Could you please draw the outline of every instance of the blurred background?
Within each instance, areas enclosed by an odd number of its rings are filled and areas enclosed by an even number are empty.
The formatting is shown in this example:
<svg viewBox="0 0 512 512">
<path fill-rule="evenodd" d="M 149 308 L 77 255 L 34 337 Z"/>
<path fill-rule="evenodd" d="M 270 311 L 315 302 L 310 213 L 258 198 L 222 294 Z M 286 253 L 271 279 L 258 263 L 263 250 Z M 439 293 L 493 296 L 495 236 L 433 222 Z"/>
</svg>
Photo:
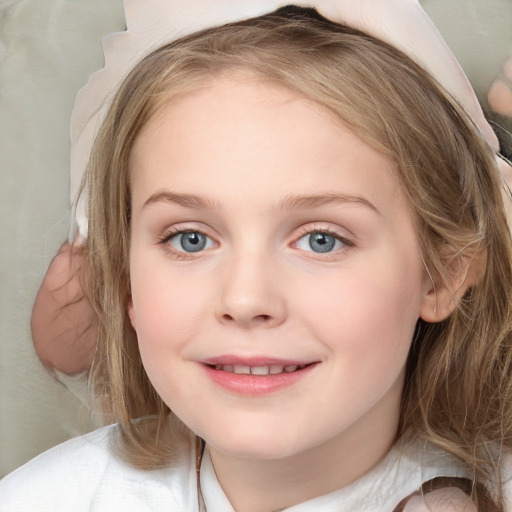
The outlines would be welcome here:
<svg viewBox="0 0 512 512">
<path fill-rule="evenodd" d="M 60 383 L 39 361 L 33 348 L 30 332 L 30 315 L 35 296 L 49 263 L 67 237 L 69 224 L 69 121 L 75 94 L 93 72 L 104 64 L 100 41 L 103 36 L 125 28 L 122 0 L 0 0 L 0 478 L 50 446 L 92 429 L 96 425 L 88 407 L 86 376 L 62 377 Z M 503 65 L 512 52 L 512 0 L 423 0 L 422 5 L 432 18 L 467 73 L 489 118 L 494 122 L 506 151 L 511 152 L 512 119 L 506 109 L 512 102 L 512 60 L 507 77 Z M 492 84 L 501 99 L 495 106 L 501 113 L 492 112 L 486 97 Z"/>
</svg>

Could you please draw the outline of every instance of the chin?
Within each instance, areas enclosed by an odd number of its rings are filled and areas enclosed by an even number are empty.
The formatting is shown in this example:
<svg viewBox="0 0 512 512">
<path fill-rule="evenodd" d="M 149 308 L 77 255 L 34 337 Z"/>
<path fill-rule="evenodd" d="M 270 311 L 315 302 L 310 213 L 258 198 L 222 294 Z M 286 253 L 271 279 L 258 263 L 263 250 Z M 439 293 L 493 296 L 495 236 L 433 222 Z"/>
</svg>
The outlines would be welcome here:
<svg viewBox="0 0 512 512">
<path fill-rule="evenodd" d="M 207 445 L 232 457 L 244 459 L 273 460 L 282 459 L 293 456 L 306 449 L 303 442 L 301 446 L 294 442 L 293 438 L 286 435 L 272 435 L 272 433 L 265 435 L 257 434 L 249 436 L 247 431 L 240 435 L 231 432 L 215 439 L 206 437 L 205 440 Z"/>
</svg>

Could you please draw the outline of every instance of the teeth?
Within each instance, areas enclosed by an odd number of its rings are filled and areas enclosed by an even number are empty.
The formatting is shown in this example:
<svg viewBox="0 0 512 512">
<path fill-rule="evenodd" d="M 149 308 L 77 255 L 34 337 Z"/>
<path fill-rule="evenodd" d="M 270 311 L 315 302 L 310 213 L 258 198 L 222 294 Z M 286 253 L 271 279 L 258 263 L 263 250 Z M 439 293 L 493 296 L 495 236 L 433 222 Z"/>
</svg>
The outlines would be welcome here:
<svg viewBox="0 0 512 512">
<path fill-rule="evenodd" d="M 261 366 L 257 367 L 251 367 L 251 374 L 254 375 L 268 375 L 269 373 L 269 367 L 267 366 Z"/>
<path fill-rule="evenodd" d="M 242 374 L 247 375 L 251 374 L 251 369 L 249 366 L 239 365 L 234 365 L 234 373 L 237 374 Z"/>
<path fill-rule="evenodd" d="M 260 366 L 256 366 L 252 367 L 244 365 L 228 365 L 216 364 L 214 369 L 242 375 L 254 375 L 259 376 L 276 375 L 284 373 L 290 373 L 302 369 L 307 365 L 288 365 L 284 366 L 280 365 Z"/>
</svg>

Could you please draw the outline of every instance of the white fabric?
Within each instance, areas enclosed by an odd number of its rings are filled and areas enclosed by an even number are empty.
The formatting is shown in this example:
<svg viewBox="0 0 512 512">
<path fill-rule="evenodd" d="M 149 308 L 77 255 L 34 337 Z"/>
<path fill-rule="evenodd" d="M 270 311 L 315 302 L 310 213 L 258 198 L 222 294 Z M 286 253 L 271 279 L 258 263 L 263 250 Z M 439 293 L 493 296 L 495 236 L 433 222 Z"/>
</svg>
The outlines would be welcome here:
<svg viewBox="0 0 512 512">
<path fill-rule="evenodd" d="M 95 137 L 114 93 L 133 66 L 152 50 L 166 43 L 198 30 L 267 13 L 290 3 L 317 8 L 320 13 L 334 21 L 345 23 L 382 39 L 402 50 L 428 70 L 463 107 L 473 120 L 493 149 L 498 149 L 497 138 L 484 117 L 476 97 L 462 69 L 435 27 L 416 0 L 296 0 L 292 2 L 279 0 L 189 0 L 185 3 L 181 0 L 124 0 L 127 31 L 104 37 L 105 67 L 93 75 L 77 97 L 71 123 L 71 201 L 75 200 Z M 84 195 L 77 205 L 75 214 L 76 226 L 72 227 L 72 237 L 76 228 L 83 237 L 87 234 L 87 217 Z M 510 172 L 505 165 L 501 164 L 502 172 Z"/>
<path fill-rule="evenodd" d="M 5 512 L 111 512 L 117 511 L 130 512 L 197 512 L 198 504 L 194 443 L 187 443 L 174 467 L 153 471 L 142 471 L 131 468 L 114 455 L 109 446 L 109 439 L 114 427 L 110 426 L 71 440 L 42 454 L 0 481 L 0 511 Z M 341 489 L 289 508 L 287 512 L 390 512 L 404 498 L 419 489 L 424 482 L 439 476 L 464 476 L 464 472 L 453 458 L 430 445 L 398 443 L 375 468 L 355 482 Z M 207 512 L 234 512 L 217 479 L 207 450 L 201 468 L 201 488 Z"/>
<path fill-rule="evenodd" d="M 287 512 L 391 512 L 405 498 L 419 489 L 424 482 L 439 476 L 450 477 L 465 477 L 464 472 L 450 456 L 431 446 L 425 450 L 419 443 L 405 446 L 399 444 L 387 454 L 383 460 L 367 474 L 346 487 L 297 505 L 287 508 Z M 223 492 L 216 478 L 210 458 L 205 457 L 201 470 L 201 486 L 207 512 L 235 512 Z"/>
<path fill-rule="evenodd" d="M 113 427 L 105 427 L 57 446 L 40 455 L 0 481 L 0 511 L 5 512 L 165 512 L 175 511 L 192 512 L 197 511 L 197 496 L 195 476 L 195 460 L 193 450 L 184 450 L 175 468 L 147 472 L 133 469 L 116 457 L 109 448 L 109 440 Z"/>
</svg>

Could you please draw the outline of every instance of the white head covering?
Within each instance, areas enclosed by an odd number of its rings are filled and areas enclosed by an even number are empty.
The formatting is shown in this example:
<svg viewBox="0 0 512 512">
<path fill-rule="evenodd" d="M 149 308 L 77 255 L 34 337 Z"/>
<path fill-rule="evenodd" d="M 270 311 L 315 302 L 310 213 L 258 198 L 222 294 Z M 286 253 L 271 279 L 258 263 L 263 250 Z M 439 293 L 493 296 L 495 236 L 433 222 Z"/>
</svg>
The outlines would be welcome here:
<svg viewBox="0 0 512 512">
<path fill-rule="evenodd" d="M 71 120 L 71 201 L 75 200 L 89 157 L 95 137 L 114 94 L 131 69 L 145 56 L 155 49 L 183 36 L 199 30 L 264 14 L 289 4 L 315 8 L 321 15 L 333 21 L 349 25 L 385 41 L 404 52 L 432 74 L 469 115 L 493 150 L 498 151 L 498 141 L 491 127 L 486 120 L 473 90 L 462 69 L 430 19 L 416 0 L 298 0 L 292 1 L 270 0 L 164 0 L 124 0 L 127 30 L 104 37 L 102 44 L 105 56 L 105 66 L 91 77 L 85 87 L 78 93 Z M 86 202 L 83 196 L 76 206 L 75 217 L 79 235 L 86 236 L 87 231 Z M 508 182 L 512 183 L 512 168 L 498 158 L 502 174 Z"/>
</svg>

